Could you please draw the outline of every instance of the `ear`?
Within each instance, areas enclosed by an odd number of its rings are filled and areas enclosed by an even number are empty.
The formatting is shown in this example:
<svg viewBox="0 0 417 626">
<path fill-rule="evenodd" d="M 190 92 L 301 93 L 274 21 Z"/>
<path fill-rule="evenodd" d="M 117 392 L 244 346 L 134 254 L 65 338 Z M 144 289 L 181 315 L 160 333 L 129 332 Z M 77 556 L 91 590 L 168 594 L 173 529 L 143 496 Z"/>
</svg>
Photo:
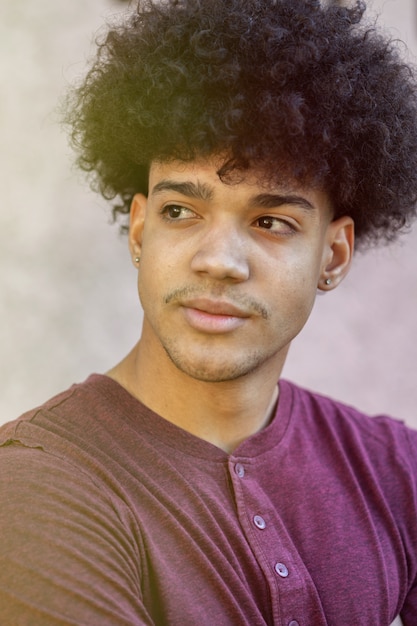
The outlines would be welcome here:
<svg viewBox="0 0 417 626">
<path fill-rule="evenodd" d="M 326 234 L 326 240 L 323 253 L 322 265 L 318 288 L 324 291 L 330 290 L 336 287 L 348 273 L 353 256 L 354 246 L 354 221 L 348 216 L 344 216 L 331 222 L 328 226 Z"/>
<path fill-rule="evenodd" d="M 145 218 L 146 211 L 147 199 L 143 194 L 135 194 L 132 200 L 130 210 L 129 233 L 129 247 L 133 262 L 136 267 L 139 263 L 141 254 L 142 241 Z"/>
</svg>

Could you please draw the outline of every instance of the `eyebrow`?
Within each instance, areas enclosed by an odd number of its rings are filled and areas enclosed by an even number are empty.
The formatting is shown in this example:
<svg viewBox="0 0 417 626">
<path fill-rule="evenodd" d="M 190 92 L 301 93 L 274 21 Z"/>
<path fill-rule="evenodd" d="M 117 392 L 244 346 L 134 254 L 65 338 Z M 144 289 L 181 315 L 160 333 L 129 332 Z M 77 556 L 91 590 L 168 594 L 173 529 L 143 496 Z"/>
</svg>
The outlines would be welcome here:
<svg viewBox="0 0 417 626">
<path fill-rule="evenodd" d="M 212 199 L 214 194 L 212 189 L 209 185 L 197 181 L 197 183 L 190 181 L 179 182 L 167 179 L 163 179 L 154 186 L 151 192 L 154 195 L 166 191 L 173 191 L 185 196 L 205 201 L 208 201 Z"/>
<path fill-rule="evenodd" d="M 315 206 L 304 197 L 294 194 L 288 194 L 264 193 L 265 194 L 260 194 L 254 197 L 250 200 L 250 207 L 260 207 L 266 209 L 271 209 L 286 205 L 295 205 L 300 207 L 305 210 L 310 212 L 315 209 Z"/>
<path fill-rule="evenodd" d="M 209 185 L 200 182 L 186 181 L 181 182 L 168 179 L 164 179 L 155 184 L 150 194 L 156 195 L 165 191 L 173 191 L 185 196 L 205 201 L 209 201 L 213 199 L 214 195 L 214 191 Z M 257 195 L 250 199 L 249 206 L 254 208 L 258 207 L 266 209 L 270 209 L 277 208 L 284 205 L 292 205 L 300 207 L 305 210 L 310 212 L 315 209 L 314 205 L 308 201 L 305 197 L 295 194 L 262 193 Z"/>
</svg>

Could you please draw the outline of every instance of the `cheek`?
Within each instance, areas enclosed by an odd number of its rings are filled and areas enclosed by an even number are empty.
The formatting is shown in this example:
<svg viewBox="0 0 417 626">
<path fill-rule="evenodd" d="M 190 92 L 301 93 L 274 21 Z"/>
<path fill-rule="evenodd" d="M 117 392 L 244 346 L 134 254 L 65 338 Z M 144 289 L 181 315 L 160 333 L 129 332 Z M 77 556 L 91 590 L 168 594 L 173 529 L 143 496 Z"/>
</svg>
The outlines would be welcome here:
<svg viewBox="0 0 417 626">
<path fill-rule="evenodd" d="M 139 297 L 143 310 L 151 316 L 162 306 L 163 300 L 170 291 L 176 284 L 175 277 L 176 273 L 174 264 L 169 263 L 165 259 L 166 253 L 161 257 L 156 254 L 142 254 L 138 275 L 138 280 L 137 284 Z M 162 248 L 165 252 L 166 248 Z"/>
<path fill-rule="evenodd" d="M 296 249 L 291 251 L 291 255 L 283 265 L 283 270 L 286 274 L 283 278 L 289 286 L 293 285 L 293 290 L 298 290 L 302 293 L 310 290 L 315 291 L 317 286 L 321 268 L 321 256 L 320 251 L 310 247 L 308 242 L 300 246 Z"/>
<path fill-rule="evenodd" d="M 298 256 L 297 261 L 286 265 L 282 270 L 275 273 L 275 288 L 273 292 L 275 296 L 272 303 L 272 308 L 279 315 L 285 315 L 289 325 L 293 324 L 302 325 L 306 322 L 314 305 L 317 292 L 318 278 L 320 271 L 320 265 L 317 259 L 310 254 L 303 259 Z"/>
<path fill-rule="evenodd" d="M 158 273 L 154 271 L 154 268 L 159 266 L 157 258 L 153 264 L 148 260 L 149 256 L 142 250 L 141 260 L 139 268 L 137 285 L 140 302 L 144 311 L 148 311 L 154 301 L 158 300 L 157 295 L 159 282 Z"/>
</svg>

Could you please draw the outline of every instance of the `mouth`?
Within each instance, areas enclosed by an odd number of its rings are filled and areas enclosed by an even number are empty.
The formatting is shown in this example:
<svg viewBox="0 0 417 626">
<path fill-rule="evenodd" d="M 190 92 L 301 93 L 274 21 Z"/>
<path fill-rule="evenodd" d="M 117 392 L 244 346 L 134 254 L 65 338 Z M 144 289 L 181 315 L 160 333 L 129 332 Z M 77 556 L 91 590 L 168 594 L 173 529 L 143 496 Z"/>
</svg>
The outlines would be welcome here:
<svg viewBox="0 0 417 626">
<path fill-rule="evenodd" d="M 195 329 L 202 332 L 213 334 L 226 333 L 231 332 L 239 328 L 246 323 L 251 316 L 250 312 L 231 303 L 203 298 L 198 298 L 181 302 L 181 309 L 188 323 Z"/>
</svg>

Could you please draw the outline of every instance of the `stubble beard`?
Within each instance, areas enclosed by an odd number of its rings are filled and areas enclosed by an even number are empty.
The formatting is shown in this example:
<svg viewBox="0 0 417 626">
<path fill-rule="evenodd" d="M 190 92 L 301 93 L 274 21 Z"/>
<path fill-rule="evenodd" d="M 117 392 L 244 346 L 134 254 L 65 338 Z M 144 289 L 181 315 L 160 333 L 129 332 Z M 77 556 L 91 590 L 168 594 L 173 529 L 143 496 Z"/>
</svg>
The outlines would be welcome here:
<svg viewBox="0 0 417 626">
<path fill-rule="evenodd" d="M 217 338 L 206 338 L 207 348 L 204 347 L 204 339 L 200 346 L 194 345 L 190 351 L 180 338 L 165 332 L 155 324 L 149 323 L 160 346 L 176 369 L 192 379 L 209 383 L 227 383 L 248 376 L 274 357 L 279 351 L 279 346 L 274 348 L 244 347 L 245 339 L 238 345 L 234 356 L 232 346 L 218 346 L 219 351 L 226 349 L 226 355 L 222 359 L 215 345 Z M 219 297 L 226 295 L 228 300 L 247 309 L 263 320 L 271 319 L 271 313 L 264 304 L 248 296 L 235 294 L 230 298 L 229 289 L 222 285 L 205 287 L 188 287 L 174 289 L 163 298 L 163 306 L 174 304 L 184 298 L 196 296 L 204 296 Z M 153 316 L 149 315 L 148 322 Z"/>
<path fill-rule="evenodd" d="M 230 382 L 249 375 L 256 370 L 273 355 L 266 355 L 256 349 L 245 356 L 241 356 L 233 362 L 222 362 L 214 364 L 210 355 L 207 356 L 207 362 L 203 362 L 202 357 L 197 363 L 197 359 L 191 359 L 184 355 L 182 351 L 175 346 L 162 343 L 163 347 L 169 359 L 177 369 L 191 378 L 202 382 L 213 383 Z M 204 355 L 204 348 L 200 352 Z"/>
</svg>

